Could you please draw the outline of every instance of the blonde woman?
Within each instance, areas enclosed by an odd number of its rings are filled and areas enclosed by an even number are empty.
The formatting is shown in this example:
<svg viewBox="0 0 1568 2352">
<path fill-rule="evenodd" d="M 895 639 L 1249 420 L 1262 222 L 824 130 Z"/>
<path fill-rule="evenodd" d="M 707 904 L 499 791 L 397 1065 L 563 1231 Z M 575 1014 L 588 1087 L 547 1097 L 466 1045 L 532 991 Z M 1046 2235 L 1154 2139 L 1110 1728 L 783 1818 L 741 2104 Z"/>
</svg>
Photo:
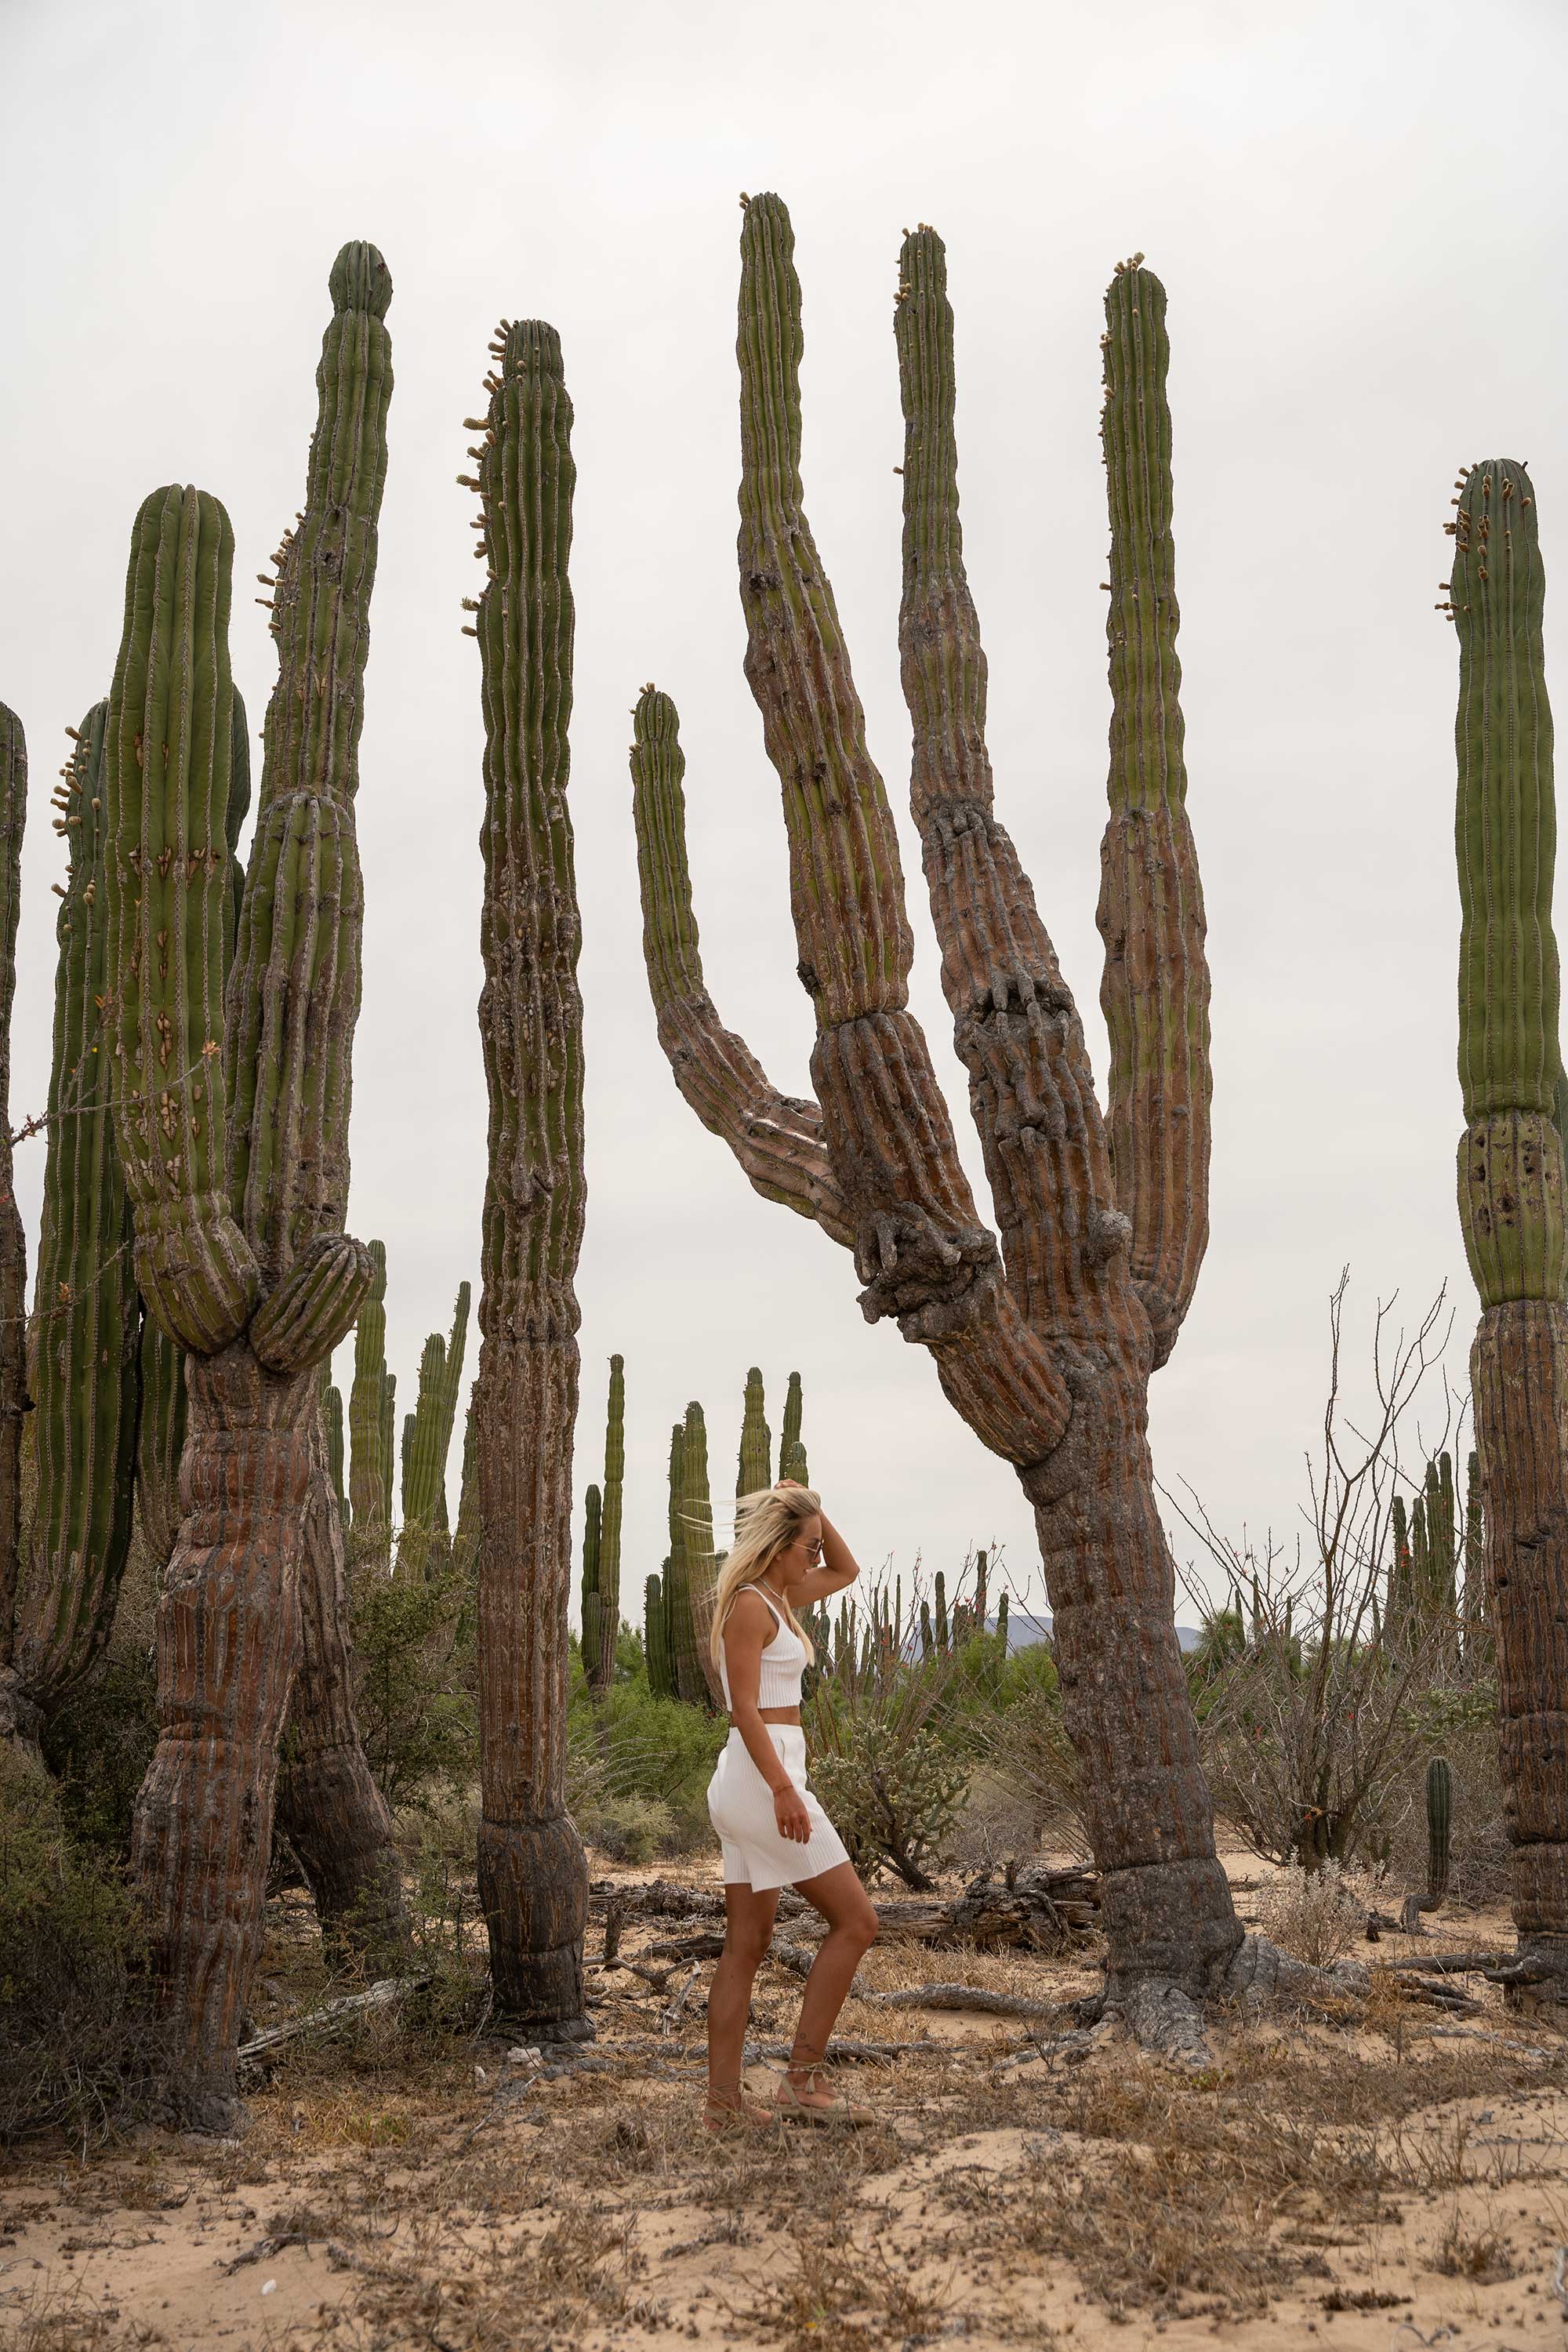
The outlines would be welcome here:
<svg viewBox="0 0 1568 2352">
<path fill-rule="evenodd" d="M 828 2041 L 861 1958 L 878 1934 L 878 1918 L 839 1837 L 805 1782 L 805 1751 L 800 1708 L 802 1679 L 812 1649 L 794 1612 L 854 1582 L 859 1569 L 812 1490 L 787 1479 L 738 1504 L 736 1540 L 718 1577 L 710 1641 L 732 1725 L 709 1789 L 710 1815 L 722 1847 L 727 1920 L 725 1945 L 710 1990 L 708 2127 L 773 2120 L 774 2114 L 812 2123 L 861 2123 L 870 2119 L 826 2080 L 821 2067 Z M 744 2041 L 754 1977 L 772 1938 L 781 1886 L 793 1884 L 824 1917 L 828 1927 L 807 1981 L 791 2056 L 773 2108 L 750 2096 L 742 2086 Z"/>
</svg>

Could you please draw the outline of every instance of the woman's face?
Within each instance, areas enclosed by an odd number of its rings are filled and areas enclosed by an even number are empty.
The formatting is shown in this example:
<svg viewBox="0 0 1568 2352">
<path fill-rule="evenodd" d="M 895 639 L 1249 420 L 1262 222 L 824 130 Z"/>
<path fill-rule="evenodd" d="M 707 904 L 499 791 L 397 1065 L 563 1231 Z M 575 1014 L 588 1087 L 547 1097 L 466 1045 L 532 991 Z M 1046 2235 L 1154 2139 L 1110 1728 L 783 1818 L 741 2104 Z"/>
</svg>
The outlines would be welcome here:
<svg viewBox="0 0 1568 2352">
<path fill-rule="evenodd" d="M 782 1550 L 778 1556 L 783 1579 L 786 1583 L 798 1581 L 822 1562 L 822 1522 L 819 1515 L 814 1515 L 801 1524 L 792 1543 Z"/>
</svg>

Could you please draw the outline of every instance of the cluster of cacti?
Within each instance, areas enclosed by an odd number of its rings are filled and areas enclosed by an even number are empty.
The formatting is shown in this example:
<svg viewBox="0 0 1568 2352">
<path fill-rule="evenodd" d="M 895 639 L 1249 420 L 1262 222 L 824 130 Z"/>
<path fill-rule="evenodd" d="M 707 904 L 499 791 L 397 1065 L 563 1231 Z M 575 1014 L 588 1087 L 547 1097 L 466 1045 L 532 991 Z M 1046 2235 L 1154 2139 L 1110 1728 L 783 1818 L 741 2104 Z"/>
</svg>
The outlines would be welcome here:
<svg viewBox="0 0 1568 2352">
<path fill-rule="evenodd" d="M 742 236 L 740 581 L 748 633 L 746 668 L 784 796 L 799 976 L 816 1012 L 812 1099 L 785 1097 L 719 1017 L 702 973 L 688 865 L 677 712 L 651 686 L 636 707 L 632 766 L 647 963 L 660 1038 L 679 1086 L 700 1120 L 727 1141 L 755 1189 L 813 1219 L 854 1254 L 863 1312 L 931 1349 L 944 1393 L 986 1445 L 1014 1465 L 1036 1510 L 1069 1727 L 1079 1753 L 1093 1846 L 1104 1876 L 1112 1999 L 1146 1975 L 1210 1990 L 1243 1940 L 1220 1865 L 1174 1622 L 1174 1571 L 1157 1508 L 1146 1435 L 1147 1378 L 1170 1353 L 1193 1292 L 1206 1239 L 1210 1084 L 1203 901 L 1186 811 L 1173 579 L 1164 292 L 1138 258 L 1120 268 L 1107 295 L 1102 436 L 1110 486 L 1111 762 L 1100 910 L 1112 1068 L 1107 1117 L 1098 1109 L 1081 1023 L 1011 842 L 995 816 L 984 730 L 986 668 L 963 562 L 957 495 L 952 330 L 941 239 L 921 226 L 901 250 L 895 329 L 905 418 L 902 678 L 914 728 L 912 798 L 950 1007 L 997 1214 L 1000 1241 L 977 1213 L 907 982 L 912 954 L 896 828 L 865 731 L 831 589 L 805 514 L 800 469 L 801 301 L 785 207 L 772 194 L 747 201 Z"/>
<path fill-rule="evenodd" d="M 471 1293 L 466 1281 L 458 1286 L 449 1337 L 432 1333 L 424 1343 L 416 1412 L 405 1417 L 401 1483 L 402 1521 L 399 1555 L 422 1570 L 430 1567 L 434 1556 L 445 1557 L 448 1531 L 447 1465 L 460 1393 Z"/>
<path fill-rule="evenodd" d="M 481 1787 L 479 1874 L 498 2011 L 523 2021 L 531 2038 L 586 2033 L 582 1947 L 587 1910 L 586 1858 L 564 1806 L 573 1445 L 579 1370 L 574 1278 L 584 1218 L 582 1005 L 576 972 L 581 931 L 567 793 L 573 659 L 571 406 L 553 328 L 504 321 L 493 344 L 487 415 L 474 421 L 485 588 L 475 606 L 485 729 L 480 1031 L 489 1103 L 489 1157 L 483 1215 L 482 1339 L 475 1393 Z"/>
<path fill-rule="evenodd" d="M 921 1601 L 921 1640 L 922 1655 L 929 1659 L 958 1648 L 988 1627 L 988 1556 L 985 1549 L 976 1550 L 973 1591 L 968 1599 L 955 1597 L 950 1610 L 944 1571 L 935 1571 L 932 1601 Z M 1002 1592 L 998 1628 L 1005 1634 L 1006 1591 Z"/>
<path fill-rule="evenodd" d="M 377 1238 L 367 1244 L 374 1272 L 356 1322 L 353 1369 L 348 1405 L 349 1463 L 348 1484 L 351 1521 L 362 1549 L 379 1545 L 389 1556 L 393 1521 L 396 1379 L 387 1367 L 385 1299 L 387 1273 L 384 1244 Z"/>
<path fill-rule="evenodd" d="M 1387 1615 L 1392 1628 L 1437 1632 L 1456 1629 L 1458 1605 L 1457 1578 L 1459 1535 L 1452 1457 L 1446 1450 L 1427 1463 L 1421 1487 L 1407 1513 L 1403 1496 L 1394 1496 L 1391 1511 L 1394 1555 L 1387 1588 Z"/>
<path fill-rule="evenodd" d="M 687 1405 L 684 1421 L 671 1428 L 669 1522 L 670 1554 L 666 1572 L 666 1624 L 676 1696 L 689 1704 L 721 1706 L 722 1696 L 709 1645 L 716 1573 L 706 1428 L 701 1404 L 694 1402 Z"/>
<path fill-rule="evenodd" d="M 588 1488 L 588 1522 L 585 1528 L 581 1602 L 581 1648 L 588 1685 L 595 1693 L 607 1688 L 614 1676 L 616 1642 L 620 1624 L 620 1551 L 624 1503 L 625 1448 L 625 1401 L 624 1360 L 617 1354 L 610 1359 L 604 1485 Z"/>
<path fill-rule="evenodd" d="M 189 1360 L 181 1499 L 189 1507 L 164 1583 L 158 1626 L 160 1739 L 138 1809 L 133 1858 L 153 1928 L 159 1987 L 174 2020 L 174 2087 L 187 2112 L 214 2120 L 229 2113 L 235 2044 L 258 1948 L 275 1796 L 327 1921 L 342 1899 L 390 1923 L 397 1906 L 389 1822 L 359 1751 L 349 1694 L 341 1534 L 322 1428 L 319 1366 L 353 1323 L 371 1269 L 367 1253 L 343 1234 L 351 1046 L 358 1006 L 361 896 L 353 810 L 390 384 L 386 269 L 373 247 L 348 246 L 334 265 L 304 511 L 280 552 L 273 619 L 280 671 L 268 709 L 257 834 L 236 921 L 236 708 L 226 646 L 234 541 L 224 509 L 195 488 L 156 491 L 137 517 L 105 741 L 103 811 L 110 976 L 116 1010 L 113 1098 L 116 1140 L 133 1220 L 135 1274 L 149 1316 Z M 287 1804 L 278 1790 L 278 1750 L 290 1705 Z"/>
<path fill-rule="evenodd" d="M 673 1659 L 668 1629 L 668 1574 L 670 1563 L 667 1558 L 660 1574 L 647 1577 L 645 1586 L 645 1653 L 650 1693 L 654 1697 L 671 1698 L 677 1696 Z"/>
</svg>

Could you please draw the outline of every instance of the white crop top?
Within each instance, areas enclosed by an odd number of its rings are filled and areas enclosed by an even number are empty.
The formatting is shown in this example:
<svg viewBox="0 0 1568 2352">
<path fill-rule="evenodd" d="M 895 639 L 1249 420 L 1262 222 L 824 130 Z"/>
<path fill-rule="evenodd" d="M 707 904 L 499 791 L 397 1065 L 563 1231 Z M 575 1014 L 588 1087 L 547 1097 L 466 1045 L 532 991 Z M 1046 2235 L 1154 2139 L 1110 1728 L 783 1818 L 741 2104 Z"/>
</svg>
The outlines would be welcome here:
<svg viewBox="0 0 1568 2352">
<path fill-rule="evenodd" d="M 758 1707 L 799 1707 L 807 1654 L 805 1644 L 784 1620 L 781 1612 L 757 1584 L 745 1588 L 756 1591 L 773 1614 L 778 1628 L 773 1638 L 761 1652 Z M 721 1678 L 727 1709 L 731 1704 L 726 1656 L 721 1642 Z"/>
</svg>

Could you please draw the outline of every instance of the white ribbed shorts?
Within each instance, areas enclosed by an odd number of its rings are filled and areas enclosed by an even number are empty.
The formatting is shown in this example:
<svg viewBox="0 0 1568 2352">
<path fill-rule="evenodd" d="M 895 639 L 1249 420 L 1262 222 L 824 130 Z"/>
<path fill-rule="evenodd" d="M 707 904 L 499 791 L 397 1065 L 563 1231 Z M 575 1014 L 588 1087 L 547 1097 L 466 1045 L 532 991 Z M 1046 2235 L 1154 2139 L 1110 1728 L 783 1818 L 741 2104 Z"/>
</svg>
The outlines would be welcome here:
<svg viewBox="0 0 1568 2352">
<path fill-rule="evenodd" d="M 722 1846 L 723 1881 L 765 1891 L 811 1879 L 848 1860 L 845 1846 L 815 1795 L 807 1788 L 805 1731 L 794 1725 L 764 1726 L 792 1780 L 803 1798 L 811 1822 L 811 1837 L 805 1845 L 784 1839 L 777 1829 L 772 1791 L 748 1752 L 738 1730 L 732 1727 L 707 1791 L 710 1821 Z"/>
</svg>

